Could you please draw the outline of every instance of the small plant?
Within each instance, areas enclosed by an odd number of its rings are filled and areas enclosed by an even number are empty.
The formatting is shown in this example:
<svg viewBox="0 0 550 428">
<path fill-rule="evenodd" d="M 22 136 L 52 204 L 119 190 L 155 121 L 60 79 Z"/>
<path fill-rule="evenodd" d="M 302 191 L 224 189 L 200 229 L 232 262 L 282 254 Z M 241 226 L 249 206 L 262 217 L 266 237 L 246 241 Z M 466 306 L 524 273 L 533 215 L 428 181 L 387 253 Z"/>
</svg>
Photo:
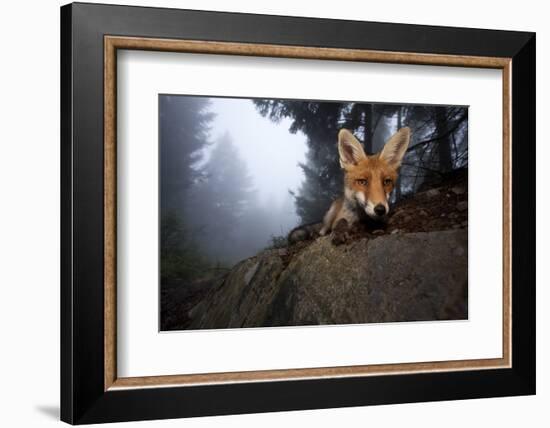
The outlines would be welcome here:
<svg viewBox="0 0 550 428">
<path fill-rule="evenodd" d="M 288 245 L 287 237 L 283 235 L 272 235 L 270 239 L 271 243 L 272 244 L 268 248 L 275 249 L 286 248 Z"/>
<path fill-rule="evenodd" d="M 186 232 L 185 228 L 180 219 L 175 214 L 168 214 L 163 217 L 161 221 L 161 275 L 162 279 L 194 279 L 201 275 L 206 269 L 210 268 L 210 264 L 207 260 L 201 253 L 196 245 Z"/>
</svg>

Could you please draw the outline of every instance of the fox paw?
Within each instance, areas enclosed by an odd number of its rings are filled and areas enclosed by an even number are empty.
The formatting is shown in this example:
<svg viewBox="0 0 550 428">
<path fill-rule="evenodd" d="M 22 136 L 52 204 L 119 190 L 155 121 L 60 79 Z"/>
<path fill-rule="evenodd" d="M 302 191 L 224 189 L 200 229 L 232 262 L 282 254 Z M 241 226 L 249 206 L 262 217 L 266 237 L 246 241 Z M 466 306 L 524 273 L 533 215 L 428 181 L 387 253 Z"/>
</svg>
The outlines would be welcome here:
<svg viewBox="0 0 550 428">
<path fill-rule="evenodd" d="M 332 237 L 332 243 L 335 245 L 340 245 L 346 243 L 349 237 L 349 229 L 348 222 L 344 219 L 340 219 L 336 225 L 333 230 Z"/>
<path fill-rule="evenodd" d="M 342 233 L 335 233 L 337 232 L 333 233 L 331 240 L 332 244 L 337 246 L 340 245 L 345 244 L 348 240 L 348 234 L 344 232 Z"/>
</svg>

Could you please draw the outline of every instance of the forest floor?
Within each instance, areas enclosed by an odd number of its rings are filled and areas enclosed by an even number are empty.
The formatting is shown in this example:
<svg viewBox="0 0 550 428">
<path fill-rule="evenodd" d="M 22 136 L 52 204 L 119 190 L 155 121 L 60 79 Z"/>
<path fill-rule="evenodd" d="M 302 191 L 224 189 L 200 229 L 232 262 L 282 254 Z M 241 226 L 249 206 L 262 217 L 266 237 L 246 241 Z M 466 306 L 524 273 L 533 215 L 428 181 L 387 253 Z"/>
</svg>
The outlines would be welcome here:
<svg viewBox="0 0 550 428">
<path fill-rule="evenodd" d="M 467 228 L 468 224 L 468 183 L 467 170 L 459 170 L 446 178 L 434 187 L 403 198 L 393 206 L 388 219 L 386 223 L 372 222 L 362 224 L 350 231 L 346 242 L 352 242 L 364 238 L 373 238 L 387 234 L 425 232 Z M 310 245 L 316 238 L 312 238 L 278 250 L 285 264 L 289 264 L 294 256 Z"/>
<path fill-rule="evenodd" d="M 186 329 L 192 320 L 189 314 L 192 308 L 199 302 L 203 300 L 213 286 L 224 280 L 231 269 L 213 269 L 205 272 L 203 276 L 190 280 L 163 280 L 161 285 L 160 294 L 160 306 L 161 310 L 160 323 L 160 331 Z"/>
<path fill-rule="evenodd" d="M 465 229 L 468 227 L 468 188 L 467 171 L 464 170 L 447 177 L 434 187 L 404 198 L 395 204 L 386 223 L 374 223 L 364 224 L 349 233 L 346 243 L 350 243 L 364 238 L 371 239 L 386 235 Z M 194 316 L 193 311 L 203 301 L 210 291 L 217 288 L 223 283 L 230 271 L 229 269 L 213 269 L 205 272 L 202 277 L 191 280 L 181 280 L 163 281 L 161 289 L 161 318 L 161 330 L 181 330 L 189 328 Z M 276 251 L 281 260 L 283 266 L 287 266 L 316 240 L 314 238 L 270 251 Z"/>
</svg>

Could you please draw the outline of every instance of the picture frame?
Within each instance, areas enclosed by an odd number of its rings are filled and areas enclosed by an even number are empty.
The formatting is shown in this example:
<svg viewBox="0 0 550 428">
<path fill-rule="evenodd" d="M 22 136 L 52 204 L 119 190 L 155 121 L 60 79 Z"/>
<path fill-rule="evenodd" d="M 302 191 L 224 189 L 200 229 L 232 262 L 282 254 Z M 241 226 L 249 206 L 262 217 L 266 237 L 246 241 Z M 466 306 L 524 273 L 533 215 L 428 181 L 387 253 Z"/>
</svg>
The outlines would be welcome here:
<svg viewBox="0 0 550 428">
<path fill-rule="evenodd" d="M 61 7 L 61 420 L 77 424 L 355 406 L 535 394 L 535 37 L 534 33 L 212 12 L 75 3 Z M 117 50 L 134 50 L 244 56 L 502 69 L 503 93 L 502 121 L 503 127 L 503 292 L 503 358 L 357 366 L 327 367 L 121 378 L 117 376 L 117 295 L 116 291 L 117 163 Z"/>
</svg>

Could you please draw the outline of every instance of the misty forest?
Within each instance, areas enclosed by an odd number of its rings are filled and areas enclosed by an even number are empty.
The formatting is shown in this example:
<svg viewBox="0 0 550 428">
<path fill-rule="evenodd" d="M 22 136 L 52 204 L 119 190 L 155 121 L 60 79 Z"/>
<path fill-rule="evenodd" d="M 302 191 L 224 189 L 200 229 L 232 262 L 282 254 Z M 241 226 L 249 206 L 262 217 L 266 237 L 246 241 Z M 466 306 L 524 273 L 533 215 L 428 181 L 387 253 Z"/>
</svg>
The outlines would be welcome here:
<svg viewBox="0 0 550 428">
<path fill-rule="evenodd" d="M 338 160 L 337 135 L 340 128 L 347 128 L 361 141 L 367 154 L 377 153 L 388 139 L 401 127 L 410 126 L 412 135 L 391 200 L 394 205 L 456 176 L 467 177 L 468 155 L 468 108 L 461 106 L 450 106 L 260 99 L 241 99 L 162 95 L 159 99 L 161 287 L 167 288 L 200 282 L 226 273 L 239 262 L 265 250 L 287 247 L 287 232 L 299 225 L 320 222 L 333 200 L 343 193 L 343 174 Z"/>
</svg>

